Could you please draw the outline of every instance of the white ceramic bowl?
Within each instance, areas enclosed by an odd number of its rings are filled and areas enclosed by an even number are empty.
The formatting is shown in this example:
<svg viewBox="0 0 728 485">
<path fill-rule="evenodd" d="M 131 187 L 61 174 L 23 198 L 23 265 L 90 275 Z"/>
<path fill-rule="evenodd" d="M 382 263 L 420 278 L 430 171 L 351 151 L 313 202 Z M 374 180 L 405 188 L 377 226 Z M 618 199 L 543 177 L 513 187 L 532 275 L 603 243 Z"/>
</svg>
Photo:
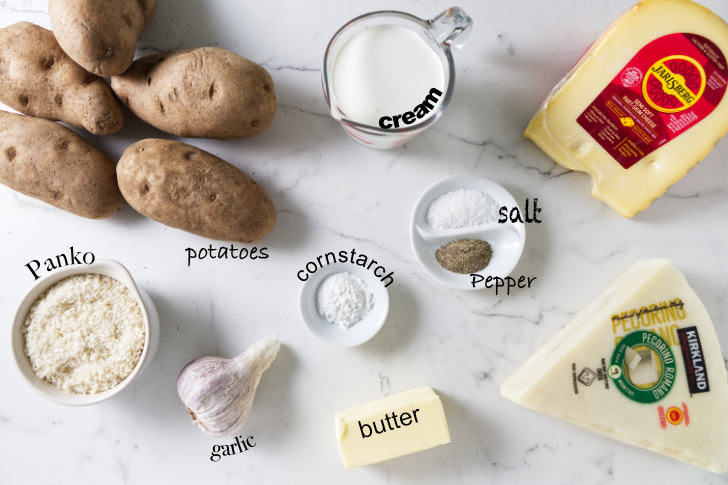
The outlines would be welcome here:
<svg viewBox="0 0 728 485">
<path fill-rule="evenodd" d="M 454 273 L 442 267 L 435 258 L 436 250 L 452 241 L 463 239 L 478 239 L 486 241 L 491 245 L 493 254 L 488 266 L 476 274 L 486 277 L 490 276 L 503 278 L 509 275 L 518 263 L 525 245 L 525 224 L 507 222 L 503 224 L 493 223 L 462 229 L 436 230 L 426 222 L 426 215 L 430 204 L 440 195 L 460 189 L 480 191 L 490 196 L 497 202 L 498 206 L 519 207 L 512 195 L 500 185 L 487 179 L 469 175 L 462 175 L 443 180 L 429 188 L 419 199 L 412 214 L 411 223 L 411 242 L 416 257 L 425 270 L 439 282 L 449 287 L 472 290 L 484 289 L 483 283 L 472 288 L 470 275 Z"/>
<path fill-rule="evenodd" d="M 21 301 L 16 311 L 12 328 L 12 347 L 14 359 L 21 374 L 32 387 L 48 400 L 67 405 L 89 405 L 103 401 L 115 395 L 125 388 L 150 362 L 158 346 L 159 334 L 159 319 L 153 303 L 146 292 L 137 287 L 132 277 L 124 266 L 114 260 L 99 260 L 90 265 L 73 265 L 50 274 L 38 280 Z M 145 330 L 145 341 L 141 356 L 134 369 L 125 379 L 112 389 L 96 394 L 76 394 L 64 391 L 36 376 L 29 360 L 24 351 L 24 337 L 22 330 L 26 316 L 31 306 L 42 293 L 58 281 L 77 274 L 100 274 L 116 279 L 128 288 L 136 298 L 142 311 Z"/>
<path fill-rule="evenodd" d="M 316 336 L 330 344 L 339 347 L 353 347 L 364 343 L 376 335 L 386 321 L 389 308 L 389 297 L 388 292 L 384 285 L 372 272 L 354 264 L 344 263 L 335 263 L 324 267 L 310 276 L 303 286 L 300 295 L 300 309 L 303 320 L 309 330 Z M 338 272 L 348 272 L 361 278 L 373 293 L 373 305 L 370 311 L 363 319 L 347 329 L 338 326 L 329 322 L 319 315 L 316 300 L 318 289 L 322 282 L 330 275 Z"/>
</svg>

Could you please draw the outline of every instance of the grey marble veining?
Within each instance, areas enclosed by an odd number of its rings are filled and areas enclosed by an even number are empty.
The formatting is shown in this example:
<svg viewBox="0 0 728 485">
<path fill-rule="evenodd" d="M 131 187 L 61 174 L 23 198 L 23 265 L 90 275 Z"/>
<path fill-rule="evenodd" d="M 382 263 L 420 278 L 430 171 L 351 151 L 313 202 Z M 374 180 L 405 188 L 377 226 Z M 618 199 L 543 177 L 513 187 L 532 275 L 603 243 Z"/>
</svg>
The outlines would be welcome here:
<svg viewBox="0 0 728 485">
<path fill-rule="evenodd" d="M 503 379 L 636 259 L 669 256 L 682 269 L 712 315 L 723 348 L 728 350 L 728 309 L 723 292 L 728 272 L 728 187 L 728 142 L 722 141 L 703 162 L 634 220 L 623 219 L 590 195 L 589 177 L 560 168 L 520 134 L 542 99 L 607 25 L 631 4 L 632 0 L 460 2 L 476 23 L 467 47 L 454 53 L 457 70 L 456 94 L 438 124 L 403 147 L 387 152 L 370 151 L 352 142 L 328 114 L 322 93 L 319 68 L 328 39 L 344 22 L 368 10 L 396 9 L 431 18 L 451 3 L 433 0 L 373 0 L 364 4 L 329 0 L 254 3 L 229 0 L 160 0 L 155 15 L 139 43 L 138 55 L 208 45 L 227 48 L 264 65 L 275 79 L 279 108 L 271 129 L 256 138 L 232 141 L 189 140 L 250 173 L 272 196 L 278 210 L 278 226 L 259 246 L 269 246 L 271 257 L 264 261 L 197 261 L 187 268 L 184 248 L 207 246 L 211 241 L 156 224 L 127 207 L 106 222 L 81 219 L 0 187 L 0 308 L 8 329 L 16 304 L 33 281 L 23 264 L 63 252 L 70 245 L 121 261 L 156 302 L 162 324 L 160 347 L 153 363 L 131 388 L 104 404 L 85 408 L 65 408 L 43 400 L 20 380 L 7 345 L 0 350 L 0 379 L 6 387 L 0 407 L 0 483 L 257 483 L 527 484 L 728 483 L 728 477 L 717 476 L 531 412 L 503 400 L 497 390 Z M 506 186 L 520 202 L 538 196 L 545 223 L 528 227 L 525 254 L 513 273 L 538 276 L 535 287 L 507 296 L 456 291 L 438 285 L 417 263 L 409 243 L 409 217 L 419 194 L 438 180 L 464 172 L 490 178 Z M 395 272 L 389 321 L 372 341 L 356 349 L 332 349 L 308 334 L 299 316 L 297 270 L 324 251 L 354 248 L 371 256 Z M 259 446 L 243 454 L 210 463 L 211 439 L 192 426 L 175 392 L 176 375 L 187 361 L 205 354 L 233 356 L 255 339 L 277 335 L 285 346 L 263 378 L 252 416 L 242 433 L 254 435 Z M 453 443 L 425 452 L 347 473 L 340 464 L 333 426 L 334 411 L 426 383 L 442 394 Z M 115 160 L 139 137 L 169 137 L 125 113 L 125 129 L 116 136 L 103 138 L 82 134 Z M 47 2 L 39 0 L 0 0 L 0 27 L 23 19 L 48 27 Z M 728 19 L 725 0 L 702 0 L 704 4 Z"/>
</svg>

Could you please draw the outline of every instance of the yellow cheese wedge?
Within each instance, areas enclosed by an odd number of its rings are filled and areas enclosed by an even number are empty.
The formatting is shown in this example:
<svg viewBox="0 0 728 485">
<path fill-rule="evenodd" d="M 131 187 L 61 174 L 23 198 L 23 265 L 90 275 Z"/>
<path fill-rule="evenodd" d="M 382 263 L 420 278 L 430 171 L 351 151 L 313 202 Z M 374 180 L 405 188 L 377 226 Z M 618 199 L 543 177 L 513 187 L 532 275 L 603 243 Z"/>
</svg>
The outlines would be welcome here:
<svg viewBox="0 0 728 485">
<path fill-rule="evenodd" d="M 677 268 L 667 260 L 651 259 L 636 263 L 531 357 L 501 385 L 501 394 L 507 399 L 528 408 L 717 473 L 728 472 L 728 377 L 715 331 L 705 307 Z"/>
<path fill-rule="evenodd" d="M 336 413 L 335 418 L 336 433 L 342 460 L 346 469 L 364 466 L 417 452 L 450 442 L 449 430 L 441 401 L 431 387 L 423 386 L 353 407 Z"/>
<path fill-rule="evenodd" d="M 617 20 L 592 46 L 572 70 L 554 89 L 525 130 L 525 136 L 532 140 L 557 163 L 570 169 L 590 173 L 593 179 L 592 194 L 624 216 L 631 217 L 644 209 L 706 156 L 728 129 L 728 95 L 724 96 L 728 77 L 725 58 L 728 54 L 728 25 L 713 12 L 689 0 L 643 0 Z"/>
</svg>

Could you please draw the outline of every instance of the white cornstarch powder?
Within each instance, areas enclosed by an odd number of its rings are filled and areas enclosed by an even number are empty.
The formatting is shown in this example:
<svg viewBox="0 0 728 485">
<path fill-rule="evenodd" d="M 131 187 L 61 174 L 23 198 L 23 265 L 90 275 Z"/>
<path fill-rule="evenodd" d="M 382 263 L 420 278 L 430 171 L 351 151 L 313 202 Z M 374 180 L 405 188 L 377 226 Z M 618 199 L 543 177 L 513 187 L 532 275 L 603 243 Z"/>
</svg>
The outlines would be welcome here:
<svg viewBox="0 0 728 485">
<path fill-rule="evenodd" d="M 459 189 L 441 195 L 434 200 L 428 208 L 426 216 L 427 223 L 434 228 L 439 230 L 464 228 L 477 226 L 483 224 L 497 222 L 499 206 L 493 198 L 483 192 L 472 190 Z"/>
<path fill-rule="evenodd" d="M 139 360 L 144 346 L 145 331 L 141 309 L 132 292 L 117 280 L 104 275 L 84 274 L 69 277 L 54 284 L 35 301 L 27 314 L 23 329 L 25 336 L 25 351 L 37 376 L 65 391 L 80 394 L 95 394 L 113 388 L 130 374 Z"/>
<path fill-rule="evenodd" d="M 340 272 L 328 276 L 319 287 L 317 293 L 317 307 L 319 314 L 330 323 L 335 324 L 343 328 L 349 328 L 364 318 L 369 312 L 373 305 L 373 293 L 362 279 L 355 275 L 345 272 Z"/>
</svg>

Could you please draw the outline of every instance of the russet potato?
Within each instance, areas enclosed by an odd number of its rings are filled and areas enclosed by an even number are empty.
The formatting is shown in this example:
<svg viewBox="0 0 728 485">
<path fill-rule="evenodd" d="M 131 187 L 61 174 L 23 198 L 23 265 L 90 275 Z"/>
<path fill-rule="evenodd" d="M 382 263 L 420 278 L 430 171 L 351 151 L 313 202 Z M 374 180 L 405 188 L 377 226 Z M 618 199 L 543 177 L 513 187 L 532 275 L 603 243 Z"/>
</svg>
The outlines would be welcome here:
<svg viewBox="0 0 728 485">
<path fill-rule="evenodd" d="M 78 215 L 94 219 L 110 217 L 121 208 L 124 202 L 116 183 L 116 176 L 113 163 L 73 131 L 52 121 L 0 111 L 0 182 L 17 191 Z"/>
<path fill-rule="evenodd" d="M 273 80 L 268 72 L 257 64 L 233 53 L 219 48 L 206 47 L 195 49 L 152 55 L 136 60 L 125 74 L 112 77 L 111 85 L 118 98 L 136 115 L 151 125 L 165 132 L 184 137 L 226 139 L 253 136 L 266 130 L 272 122 L 277 106 Z"/>
<path fill-rule="evenodd" d="M 21 113 L 42 118 L 66 122 L 74 126 L 81 127 L 96 135 L 105 135 L 119 131 L 124 123 L 121 107 L 104 80 L 87 72 L 68 57 L 59 45 L 52 32 L 32 23 L 20 22 L 0 29 L 0 101 Z"/>
<path fill-rule="evenodd" d="M 275 224 L 276 217 L 273 203 L 262 187 L 236 167 L 205 151 L 182 142 L 158 139 L 145 139 L 133 144 L 125 150 L 117 166 L 117 176 L 120 190 L 124 197 L 133 208 L 142 214 L 166 225 L 213 239 L 249 243 L 259 241 L 271 231 Z"/>
<path fill-rule="evenodd" d="M 49 15 L 52 28 L 59 44 L 70 57 L 87 71 L 105 77 L 120 74 L 127 70 L 133 61 L 138 40 L 154 11 L 156 0 L 49 0 Z"/>
</svg>

